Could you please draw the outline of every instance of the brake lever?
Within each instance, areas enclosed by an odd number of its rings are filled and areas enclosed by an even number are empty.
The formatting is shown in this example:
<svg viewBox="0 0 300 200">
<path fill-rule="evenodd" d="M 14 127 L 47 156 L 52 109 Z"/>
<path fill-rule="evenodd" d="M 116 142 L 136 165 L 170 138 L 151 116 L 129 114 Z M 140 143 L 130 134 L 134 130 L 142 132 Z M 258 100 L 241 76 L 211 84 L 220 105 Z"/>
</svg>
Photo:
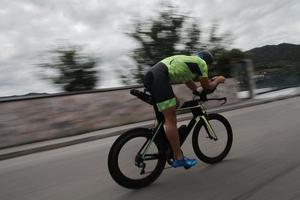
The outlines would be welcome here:
<svg viewBox="0 0 300 200">
<path fill-rule="evenodd" d="M 225 101 L 220 105 L 223 105 L 227 103 L 227 98 L 225 97 L 221 100 Z"/>
<path fill-rule="evenodd" d="M 223 105 L 227 103 L 227 98 L 225 97 L 221 98 L 209 98 L 205 100 L 209 101 L 213 100 L 220 101 L 225 101 L 220 105 Z"/>
<path fill-rule="evenodd" d="M 204 101 L 214 100 L 225 101 L 220 105 L 223 105 L 227 103 L 227 99 L 226 97 L 220 98 L 211 98 L 213 99 L 207 98 L 208 91 L 207 93 L 207 91 L 203 91 L 202 93 L 197 92 L 193 92 L 194 96 L 193 100 L 195 100 L 197 96 L 198 97 L 199 97 L 201 101 L 206 102 Z M 214 90 L 216 89 L 212 90 L 212 93 Z"/>
</svg>

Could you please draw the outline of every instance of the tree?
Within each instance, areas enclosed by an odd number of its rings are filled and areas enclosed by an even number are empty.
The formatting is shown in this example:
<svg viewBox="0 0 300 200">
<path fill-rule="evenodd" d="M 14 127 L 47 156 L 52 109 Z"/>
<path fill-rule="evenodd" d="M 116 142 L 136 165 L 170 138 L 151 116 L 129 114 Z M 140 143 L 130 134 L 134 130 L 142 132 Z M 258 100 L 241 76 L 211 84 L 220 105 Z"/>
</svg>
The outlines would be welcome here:
<svg viewBox="0 0 300 200">
<path fill-rule="evenodd" d="M 232 77 L 234 74 L 233 69 L 234 63 L 235 63 L 248 57 L 247 56 L 245 53 L 238 49 L 233 49 L 229 50 L 223 49 L 219 49 L 218 52 L 219 53 L 215 53 L 216 61 L 214 65 L 217 66 L 212 69 L 210 74 L 213 76 L 216 75 L 222 75 L 226 77 Z"/>
<path fill-rule="evenodd" d="M 181 54 L 186 54 L 188 55 L 201 50 L 206 49 L 211 50 L 215 55 L 222 50 L 230 43 L 229 34 L 218 35 L 217 32 L 219 27 L 217 23 L 214 23 L 210 31 L 209 39 L 207 41 L 201 40 L 202 32 L 200 27 L 196 22 L 196 20 L 188 16 L 181 14 L 176 14 L 175 8 L 169 5 L 167 8 L 159 13 L 159 18 L 144 22 L 137 22 L 134 26 L 134 31 L 127 34 L 137 41 L 139 45 L 130 55 L 137 64 L 136 68 L 129 70 L 129 74 L 121 75 L 124 84 L 141 83 L 146 70 L 164 58 L 172 55 Z"/>
<path fill-rule="evenodd" d="M 135 61 L 137 65 L 137 68 L 131 70 L 129 75 L 125 75 L 121 76 L 125 83 L 129 83 L 136 82 L 141 83 L 145 71 L 149 66 L 153 66 L 157 62 L 165 57 L 172 55 L 179 52 L 176 48 L 176 44 L 180 41 L 180 33 L 183 23 L 186 17 L 182 15 L 174 15 L 172 7 L 167 10 L 161 12 L 159 18 L 156 20 L 145 22 L 137 22 L 133 32 L 128 33 L 129 36 L 133 38 L 139 43 L 140 47 L 134 50 L 130 55 Z"/>
<path fill-rule="evenodd" d="M 232 43 L 231 33 L 229 32 L 228 32 L 221 34 L 218 33 L 220 28 L 220 25 L 216 22 L 214 22 L 209 30 L 209 37 L 207 45 L 207 49 L 209 49 L 213 54 L 217 55 L 227 49 Z"/>
<path fill-rule="evenodd" d="M 76 91 L 89 90 L 94 89 L 97 83 L 98 79 L 95 68 L 98 60 L 90 56 L 79 54 L 80 48 L 72 46 L 70 47 L 61 47 L 53 51 L 50 51 L 51 55 L 50 61 L 39 65 L 44 68 L 54 69 L 57 72 L 49 78 L 54 84 L 62 85 L 64 91 Z"/>
</svg>

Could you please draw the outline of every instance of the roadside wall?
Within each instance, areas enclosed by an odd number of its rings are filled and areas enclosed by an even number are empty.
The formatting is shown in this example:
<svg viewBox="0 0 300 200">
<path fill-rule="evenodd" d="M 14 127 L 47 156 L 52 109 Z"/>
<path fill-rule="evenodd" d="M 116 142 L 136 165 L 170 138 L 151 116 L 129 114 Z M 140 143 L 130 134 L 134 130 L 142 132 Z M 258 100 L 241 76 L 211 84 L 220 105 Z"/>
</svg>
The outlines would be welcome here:
<svg viewBox="0 0 300 200">
<path fill-rule="evenodd" d="M 107 91 L 99 90 L 88 93 L 83 93 L 56 95 L 48 95 L 41 98 L 23 99 L 7 101 L 0 101 L 0 148 L 2 148 L 51 139 L 73 135 L 81 134 L 101 129 L 152 119 L 155 117 L 151 106 L 144 103 L 135 97 L 129 94 L 130 89 L 122 89 Z M 225 84 L 219 86 L 213 96 L 227 96 L 229 105 L 239 101 L 236 96 L 237 92 L 237 85 L 235 79 L 227 79 Z M 181 101 L 187 100 L 191 100 L 192 96 L 190 91 L 183 85 L 174 85 L 174 93 L 177 94 Z M 215 104 L 206 105 L 209 107 L 218 106 Z"/>
</svg>

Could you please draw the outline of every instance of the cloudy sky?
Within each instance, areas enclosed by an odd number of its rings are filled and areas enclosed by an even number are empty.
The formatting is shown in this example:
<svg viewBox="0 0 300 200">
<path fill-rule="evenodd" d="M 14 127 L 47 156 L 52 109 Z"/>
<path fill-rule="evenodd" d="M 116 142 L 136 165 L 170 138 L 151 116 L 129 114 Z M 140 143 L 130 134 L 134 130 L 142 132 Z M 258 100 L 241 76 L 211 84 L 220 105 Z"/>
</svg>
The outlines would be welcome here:
<svg viewBox="0 0 300 200">
<path fill-rule="evenodd" d="M 124 34 L 135 20 L 143 20 L 156 17 L 161 8 L 161 0 L 106 0 L 0 0 L 0 96 L 20 95 L 32 92 L 46 92 L 50 93 L 59 92 L 60 88 L 41 78 L 43 73 L 37 65 L 41 54 L 50 49 L 55 48 L 60 41 L 67 41 L 72 44 L 84 45 L 86 51 L 100 57 L 103 63 L 97 67 L 104 75 L 98 87 L 111 87 L 120 85 L 115 72 L 119 67 L 118 62 L 128 62 L 127 53 L 138 45 Z M 229 31 L 233 34 L 234 42 L 232 46 L 244 50 L 269 44 L 278 44 L 284 42 L 300 44 L 300 0 L 253 0 L 249 1 L 235 0 L 175 0 L 169 2 L 178 7 L 180 11 L 198 19 L 201 26 L 205 28 L 217 20 L 221 27 L 221 31 Z"/>
</svg>

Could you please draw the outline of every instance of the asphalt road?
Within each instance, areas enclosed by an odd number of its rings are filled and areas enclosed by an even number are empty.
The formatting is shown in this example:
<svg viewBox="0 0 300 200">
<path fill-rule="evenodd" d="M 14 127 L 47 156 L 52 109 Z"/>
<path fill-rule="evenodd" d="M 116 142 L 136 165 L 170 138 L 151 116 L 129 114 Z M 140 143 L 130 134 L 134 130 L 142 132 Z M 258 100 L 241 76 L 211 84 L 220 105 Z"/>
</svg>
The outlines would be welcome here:
<svg viewBox="0 0 300 200">
<path fill-rule="evenodd" d="M 178 199 L 197 199 L 214 200 L 219 199 L 223 200 L 230 199 L 237 200 L 252 199 L 293 200 L 300 199 L 300 97 L 285 100 L 223 113 L 232 125 L 234 136 L 234 142 L 230 153 L 224 161 L 215 165 L 208 165 L 202 162 L 190 170 L 178 169 L 166 169 L 158 180 L 147 188 L 139 190 L 129 190 L 121 187 L 112 180 L 107 170 L 107 157 L 110 146 L 117 137 L 113 137 L 63 148 L 2 161 L 0 163 L 0 200 L 98 200 L 149 199 L 153 200 Z M 184 151 L 188 156 L 194 157 L 190 142 L 184 145 Z"/>
</svg>

